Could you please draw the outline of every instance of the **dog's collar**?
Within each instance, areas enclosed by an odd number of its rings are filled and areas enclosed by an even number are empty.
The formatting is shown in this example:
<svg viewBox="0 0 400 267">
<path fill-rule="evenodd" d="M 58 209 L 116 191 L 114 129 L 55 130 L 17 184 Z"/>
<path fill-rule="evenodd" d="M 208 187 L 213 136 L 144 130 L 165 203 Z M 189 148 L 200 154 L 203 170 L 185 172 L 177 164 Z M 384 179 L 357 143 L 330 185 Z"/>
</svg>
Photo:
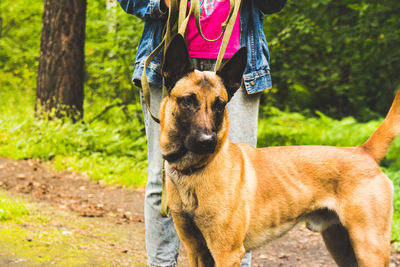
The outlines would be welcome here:
<svg viewBox="0 0 400 267">
<path fill-rule="evenodd" d="M 175 167 L 170 166 L 172 167 L 171 168 L 181 175 L 183 175 L 187 176 L 191 175 L 196 172 L 204 168 L 204 166 L 202 166 L 194 168 L 190 167 L 185 169 L 179 169 Z"/>
</svg>

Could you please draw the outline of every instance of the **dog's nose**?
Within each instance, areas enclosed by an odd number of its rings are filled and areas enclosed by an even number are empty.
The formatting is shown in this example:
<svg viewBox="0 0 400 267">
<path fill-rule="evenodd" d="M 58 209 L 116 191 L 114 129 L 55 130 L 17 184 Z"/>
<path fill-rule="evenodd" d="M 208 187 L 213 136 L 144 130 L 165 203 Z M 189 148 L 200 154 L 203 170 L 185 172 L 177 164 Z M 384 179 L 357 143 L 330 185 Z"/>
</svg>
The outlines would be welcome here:
<svg viewBox="0 0 400 267">
<path fill-rule="evenodd" d="M 193 152 L 200 154 L 213 153 L 215 149 L 217 142 L 217 137 L 215 133 L 207 134 L 209 133 L 202 133 L 198 135 L 195 146 L 195 151 Z"/>
</svg>

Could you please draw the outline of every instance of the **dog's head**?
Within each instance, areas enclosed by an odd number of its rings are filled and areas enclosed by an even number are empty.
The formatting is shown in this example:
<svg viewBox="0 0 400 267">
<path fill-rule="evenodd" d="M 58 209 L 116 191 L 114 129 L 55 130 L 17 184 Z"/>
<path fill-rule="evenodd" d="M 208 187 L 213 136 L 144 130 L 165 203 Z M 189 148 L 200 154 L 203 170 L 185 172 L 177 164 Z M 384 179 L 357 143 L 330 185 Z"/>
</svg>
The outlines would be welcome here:
<svg viewBox="0 0 400 267">
<path fill-rule="evenodd" d="M 227 139 L 229 126 L 226 104 L 240 87 L 247 60 L 247 50 L 244 46 L 216 72 L 206 71 L 202 72 L 195 70 L 189 56 L 185 41 L 182 36 L 177 35 L 172 41 L 167 50 L 162 68 L 162 72 L 168 92 L 168 96 L 164 98 L 160 108 L 160 119 L 161 131 L 160 142 L 162 156 L 168 161 L 186 169 L 190 163 L 194 166 L 202 164 L 213 156 Z"/>
</svg>

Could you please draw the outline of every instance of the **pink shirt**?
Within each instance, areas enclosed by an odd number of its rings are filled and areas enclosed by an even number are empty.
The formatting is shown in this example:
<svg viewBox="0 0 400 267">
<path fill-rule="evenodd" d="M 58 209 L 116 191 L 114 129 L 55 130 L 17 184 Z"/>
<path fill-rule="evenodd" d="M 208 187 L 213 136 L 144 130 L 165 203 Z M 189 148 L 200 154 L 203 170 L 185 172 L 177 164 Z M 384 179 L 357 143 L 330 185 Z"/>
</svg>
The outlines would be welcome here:
<svg viewBox="0 0 400 267">
<path fill-rule="evenodd" d="M 201 24 L 201 28 L 205 37 L 209 39 L 214 39 L 218 37 L 222 31 L 221 26 L 229 14 L 230 8 L 230 0 L 200 0 L 201 16 L 200 20 Z M 208 42 L 202 38 L 197 29 L 194 15 L 192 14 L 189 19 L 186 31 L 186 38 L 190 57 L 195 58 L 200 58 L 217 59 L 223 36 L 217 42 Z M 225 53 L 224 58 L 230 58 L 240 47 L 240 14 L 238 14 L 235 23 L 230 40 Z"/>
</svg>

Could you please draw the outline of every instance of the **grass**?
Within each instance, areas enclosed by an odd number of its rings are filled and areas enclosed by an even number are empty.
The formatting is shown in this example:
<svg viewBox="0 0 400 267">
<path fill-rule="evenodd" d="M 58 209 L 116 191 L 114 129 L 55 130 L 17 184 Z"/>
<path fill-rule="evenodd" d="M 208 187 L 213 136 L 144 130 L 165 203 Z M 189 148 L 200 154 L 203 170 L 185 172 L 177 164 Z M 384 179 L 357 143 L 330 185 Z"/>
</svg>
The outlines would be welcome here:
<svg viewBox="0 0 400 267">
<path fill-rule="evenodd" d="M 23 220 L 26 215 L 29 215 L 29 210 L 25 204 L 24 201 L 16 199 L 10 198 L 6 193 L 2 192 L 0 192 L 0 224 L 1 222 L 10 221 L 19 222 Z"/>
</svg>

